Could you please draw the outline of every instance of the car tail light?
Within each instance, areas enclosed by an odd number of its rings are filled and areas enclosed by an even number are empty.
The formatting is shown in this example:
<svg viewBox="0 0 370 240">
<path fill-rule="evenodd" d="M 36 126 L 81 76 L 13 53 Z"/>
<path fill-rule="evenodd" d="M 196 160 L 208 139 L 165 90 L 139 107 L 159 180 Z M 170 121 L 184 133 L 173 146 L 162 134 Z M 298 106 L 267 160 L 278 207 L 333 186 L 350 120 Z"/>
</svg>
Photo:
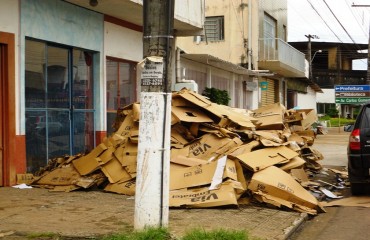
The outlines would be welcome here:
<svg viewBox="0 0 370 240">
<path fill-rule="evenodd" d="M 350 150 L 360 150 L 360 129 L 354 129 L 350 135 L 349 140 L 349 146 Z"/>
</svg>

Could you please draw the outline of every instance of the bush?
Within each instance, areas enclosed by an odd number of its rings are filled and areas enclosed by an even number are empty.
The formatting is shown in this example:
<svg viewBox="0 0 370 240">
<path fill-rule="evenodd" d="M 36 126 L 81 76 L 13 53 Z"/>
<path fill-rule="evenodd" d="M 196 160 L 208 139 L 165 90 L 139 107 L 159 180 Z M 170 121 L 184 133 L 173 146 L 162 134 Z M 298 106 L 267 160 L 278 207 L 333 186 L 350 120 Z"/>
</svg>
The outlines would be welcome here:
<svg viewBox="0 0 370 240">
<path fill-rule="evenodd" d="M 215 103 L 224 105 L 228 105 L 230 98 L 228 93 L 226 90 L 222 90 L 214 88 L 205 88 L 205 89 L 202 94 L 204 96 L 208 97 L 210 100 L 211 101 Z"/>
<path fill-rule="evenodd" d="M 338 117 L 339 113 L 339 111 L 335 108 L 332 108 L 328 109 L 328 110 L 326 114 L 330 116 L 331 117 Z"/>
</svg>

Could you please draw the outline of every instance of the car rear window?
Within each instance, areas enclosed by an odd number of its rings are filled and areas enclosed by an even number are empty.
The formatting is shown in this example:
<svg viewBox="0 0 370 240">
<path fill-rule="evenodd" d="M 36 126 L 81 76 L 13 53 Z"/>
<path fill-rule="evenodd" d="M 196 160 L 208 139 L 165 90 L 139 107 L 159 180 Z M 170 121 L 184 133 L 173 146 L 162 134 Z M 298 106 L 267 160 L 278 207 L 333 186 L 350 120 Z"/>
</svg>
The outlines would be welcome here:
<svg viewBox="0 0 370 240">
<path fill-rule="evenodd" d="M 364 106 L 364 107 L 362 116 L 360 120 L 360 128 L 369 128 L 370 126 L 370 105 L 368 105 Z"/>
</svg>

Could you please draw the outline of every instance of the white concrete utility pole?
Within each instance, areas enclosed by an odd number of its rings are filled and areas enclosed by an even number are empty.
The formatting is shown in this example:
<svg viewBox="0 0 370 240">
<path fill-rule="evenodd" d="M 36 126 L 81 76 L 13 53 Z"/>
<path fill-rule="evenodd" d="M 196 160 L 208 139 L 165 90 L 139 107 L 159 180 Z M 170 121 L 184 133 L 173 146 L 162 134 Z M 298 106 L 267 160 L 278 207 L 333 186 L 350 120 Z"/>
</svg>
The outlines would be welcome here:
<svg viewBox="0 0 370 240">
<path fill-rule="evenodd" d="M 143 50 L 144 58 L 141 79 L 139 141 L 138 146 L 137 167 L 134 226 L 138 230 L 148 227 L 165 227 L 168 225 L 169 205 L 169 176 L 170 154 L 171 109 L 171 74 L 172 68 L 171 63 L 173 43 L 174 0 L 143 0 L 143 18 L 144 22 L 143 45 Z"/>
</svg>

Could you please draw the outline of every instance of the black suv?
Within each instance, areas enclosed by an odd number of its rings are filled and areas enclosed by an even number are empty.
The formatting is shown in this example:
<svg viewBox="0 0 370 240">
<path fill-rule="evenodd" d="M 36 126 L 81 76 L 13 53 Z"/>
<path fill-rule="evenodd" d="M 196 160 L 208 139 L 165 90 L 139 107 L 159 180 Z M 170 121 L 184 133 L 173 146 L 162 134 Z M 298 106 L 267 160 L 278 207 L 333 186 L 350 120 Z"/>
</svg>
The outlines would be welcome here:
<svg viewBox="0 0 370 240">
<path fill-rule="evenodd" d="M 351 191 L 353 195 L 364 194 L 367 190 L 370 185 L 370 121 L 370 102 L 368 102 L 362 106 L 353 127 L 346 129 L 346 130 L 351 132 L 349 139 L 348 150 L 348 168 L 349 180 L 351 184 Z"/>
</svg>

